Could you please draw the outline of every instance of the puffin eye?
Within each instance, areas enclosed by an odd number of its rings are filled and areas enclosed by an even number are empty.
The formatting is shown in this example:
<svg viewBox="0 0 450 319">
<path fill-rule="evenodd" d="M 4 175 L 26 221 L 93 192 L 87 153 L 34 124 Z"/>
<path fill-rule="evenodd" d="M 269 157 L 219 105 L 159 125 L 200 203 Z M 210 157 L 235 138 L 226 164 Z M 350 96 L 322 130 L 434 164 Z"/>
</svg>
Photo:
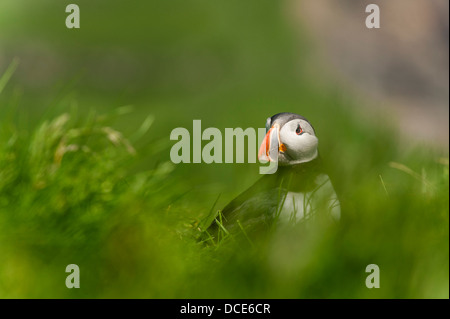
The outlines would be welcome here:
<svg viewBox="0 0 450 319">
<path fill-rule="evenodd" d="M 300 124 L 299 124 L 296 130 L 296 134 L 299 135 L 301 135 L 303 133 L 303 129 L 301 128 Z"/>
</svg>

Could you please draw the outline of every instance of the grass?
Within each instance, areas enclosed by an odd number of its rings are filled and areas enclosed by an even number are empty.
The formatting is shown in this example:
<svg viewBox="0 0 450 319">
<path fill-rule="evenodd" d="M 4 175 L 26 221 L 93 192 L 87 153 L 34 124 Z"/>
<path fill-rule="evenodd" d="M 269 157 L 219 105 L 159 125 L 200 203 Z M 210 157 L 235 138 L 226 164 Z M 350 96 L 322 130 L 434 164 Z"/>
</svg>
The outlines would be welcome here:
<svg viewBox="0 0 450 319">
<path fill-rule="evenodd" d="M 190 4 L 178 1 L 171 17 L 165 20 L 169 5 L 141 4 L 121 20 L 121 2 L 113 2 L 107 13 L 101 4 L 79 1 L 84 19 L 79 34 L 59 28 L 58 7 L 46 1 L 39 10 L 21 10 L 11 15 L 25 21 L 17 28 L 7 19 L 0 19 L 4 31 L 0 38 L 6 51 L 20 47 L 17 43 L 36 37 L 55 52 L 55 60 L 65 66 L 60 73 L 45 72 L 47 84 L 36 87 L 26 82 L 34 73 L 21 64 L 3 67 L 0 87 L 0 298 L 406 298 L 449 298 L 449 182 L 448 149 L 413 143 L 401 137 L 389 114 L 367 113 L 338 86 L 319 86 L 292 66 L 307 64 L 313 51 L 302 36 L 300 40 L 301 55 L 297 57 L 293 37 L 274 2 L 258 1 L 243 10 L 239 1 L 229 1 L 221 6 L 196 1 Z M 237 239 L 221 228 L 223 240 L 212 245 L 197 242 L 199 232 L 225 204 L 258 179 L 258 164 L 172 164 L 169 158 L 171 130 L 177 126 L 191 128 L 193 119 L 202 119 L 202 127 L 263 127 L 266 117 L 282 111 L 293 111 L 309 117 L 318 133 L 321 153 L 341 201 L 342 219 L 338 225 L 316 225 L 311 228 L 295 227 L 273 231 L 265 240 L 258 242 Z M 117 46 L 126 50 L 140 67 L 128 66 L 135 74 L 129 77 L 119 69 L 111 68 L 102 59 Z M 80 265 L 81 289 L 67 289 L 65 267 L 72 263 Z M 366 266 L 373 263 L 380 267 L 380 289 L 365 288 Z"/>
<path fill-rule="evenodd" d="M 206 297 L 274 297 L 278 298 L 341 297 L 370 297 L 397 298 L 448 297 L 448 160 L 423 154 L 423 150 L 392 158 L 395 162 L 380 164 L 362 176 L 358 166 L 344 168 L 346 178 L 359 183 L 351 185 L 342 184 L 340 191 L 343 208 L 343 222 L 334 226 L 319 226 L 311 230 L 293 228 L 282 233 L 274 231 L 262 244 L 229 240 L 232 235 L 221 225 L 220 214 L 216 221 L 221 227 L 220 241 L 209 247 L 197 243 L 198 230 L 191 228 L 193 219 L 200 220 L 208 215 L 205 202 L 190 204 L 201 208 L 192 215 L 177 199 L 179 189 L 190 185 L 173 176 L 174 165 L 168 162 L 160 163 L 150 170 L 137 169 L 140 152 L 123 135 L 108 124 L 112 117 L 92 113 L 87 118 L 68 113 L 44 121 L 33 130 L 25 130 L 2 117 L 0 163 L 0 242 L 2 261 L 0 269 L 0 296 L 4 298 L 51 297 L 149 297 L 153 298 Z M 77 263 L 82 272 L 81 289 L 67 289 L 64 285 L 66 264 Z M 365 286 L 365 266 L 371 263 L 379 264 L 381 271 L 381 288 L 369 290 Z M 143 127 L 137 130 L 142 137 L 149 124 L 145 120 Z"/>
</svg>

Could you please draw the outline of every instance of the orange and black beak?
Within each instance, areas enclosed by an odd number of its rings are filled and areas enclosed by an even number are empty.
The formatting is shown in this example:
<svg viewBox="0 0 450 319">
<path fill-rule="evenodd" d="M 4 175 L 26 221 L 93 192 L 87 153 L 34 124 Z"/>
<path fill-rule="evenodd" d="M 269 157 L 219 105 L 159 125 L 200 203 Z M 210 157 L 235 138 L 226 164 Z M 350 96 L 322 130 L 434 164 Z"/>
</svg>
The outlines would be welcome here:
<svg viewBox="0 0 450 319">
<path fill-rule="evenodd" d="M 258 155 L 258 159 L 261 161 L 266 161 L 278 162 L 278 157 L 279 151 L 285 152 L 285 146 L 281 143 L 280 138 L 280 128 L 279 124 L 274 124 L 268 131 L 260 147 Z"/>
</svg>

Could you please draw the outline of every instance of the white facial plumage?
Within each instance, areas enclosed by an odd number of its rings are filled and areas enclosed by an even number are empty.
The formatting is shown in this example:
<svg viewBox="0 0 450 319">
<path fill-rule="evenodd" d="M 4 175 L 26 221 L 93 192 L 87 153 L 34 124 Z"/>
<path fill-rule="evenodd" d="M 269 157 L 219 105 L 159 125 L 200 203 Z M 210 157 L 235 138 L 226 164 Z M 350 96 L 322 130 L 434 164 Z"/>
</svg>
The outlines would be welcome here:
<svg viewBox="0 0 450 319">
<path fill-rule="evenodd" d="M 294 119 L 284 124 L 280 129 L 279 136 L 281 144 L 285 146 L 280 149 L 278 160 L 280 165 L 290 165 L 308 162 L 314 159 L 318 156 L 318 140 L 312 127 L 308 122 L 302 119 Z"/>
</svg>

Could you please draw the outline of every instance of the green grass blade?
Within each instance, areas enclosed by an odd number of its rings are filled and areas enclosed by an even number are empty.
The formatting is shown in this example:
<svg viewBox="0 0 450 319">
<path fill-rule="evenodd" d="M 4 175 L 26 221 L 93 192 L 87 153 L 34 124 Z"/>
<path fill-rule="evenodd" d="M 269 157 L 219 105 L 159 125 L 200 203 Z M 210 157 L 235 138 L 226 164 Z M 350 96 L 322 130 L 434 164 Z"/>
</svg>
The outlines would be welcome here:
<svg viewBox="0 0 450 319">
<path fill-rule="evenodd" d="M 4 73 L 0 78 L 0 95 L 7 84 L 17 68 L 19 63 L 19 59 L 18 58 L 14 58 Z"/>
</svg>

